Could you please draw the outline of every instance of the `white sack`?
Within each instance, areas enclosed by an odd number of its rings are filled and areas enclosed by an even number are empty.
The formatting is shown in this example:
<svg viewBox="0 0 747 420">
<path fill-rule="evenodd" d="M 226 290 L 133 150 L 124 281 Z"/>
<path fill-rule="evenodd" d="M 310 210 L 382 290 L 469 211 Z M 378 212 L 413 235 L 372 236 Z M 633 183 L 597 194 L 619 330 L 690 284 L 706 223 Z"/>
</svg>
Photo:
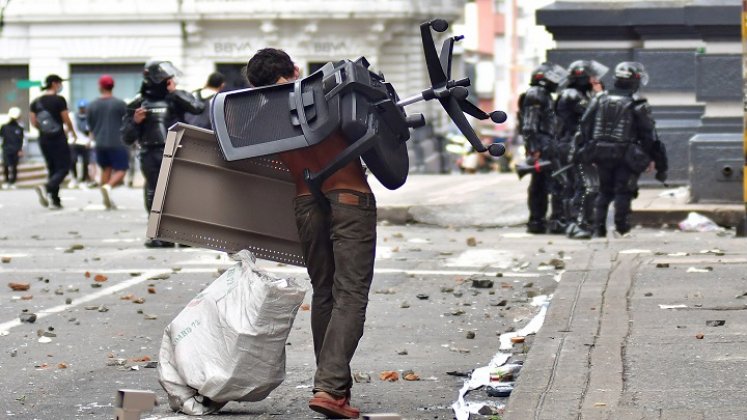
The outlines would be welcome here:
<svg viewBox="0 0 747 420">
<path fill-rule="evenodd" d="M 308 282 L 276 278 L 260 270 L 255 264 L 255 256 L 246 249 L 232 257 L 240 262 L 229 269 L 192 300 L 165 329 L 160 351 L 159 381 L 168 394 L 170 407 L 185 414 L 200 415 L 216 412 L 229 401 L 258 401 L 263 399 L 285 379 L 285 345 L 295 317 L 309 287 Z"/>
</svg>

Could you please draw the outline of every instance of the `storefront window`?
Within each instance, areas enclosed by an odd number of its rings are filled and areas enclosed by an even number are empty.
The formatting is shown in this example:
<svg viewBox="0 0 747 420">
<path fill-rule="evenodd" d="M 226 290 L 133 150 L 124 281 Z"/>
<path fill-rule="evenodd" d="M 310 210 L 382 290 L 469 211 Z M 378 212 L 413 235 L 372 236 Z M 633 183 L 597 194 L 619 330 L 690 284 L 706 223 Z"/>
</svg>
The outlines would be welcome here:
<svg viewBox="0 0 747 420">
<path fill-rule="evenodd" d="M 113 92 L 115 96 L 128 102 L 134 98 L 139 92 L 143 76 L 142 73 L 144 64 L 73 64 L 71 68 L 70 84 L 71 88 L 69 108 L 73 111 L 77 109 L 78 100 L 85 99 L 90 102 L 100 96 L 98 84 L 99 77 L 104 74 L 109 74 L 115 79 L 115 87 Z"/>
<path fill-rule="evenodd" d="M 18 87 L 17 83 L 22 80 L 28 79 L 28 66 L 24 65 L 2 65 L 0 68 L 0 114 L 6 114 L 11 107 L 18 106 L 22 111 L 23 115 L 22 119 L 26 127 L 28 127 L 28 116 L 29 92 L 28 88 Z M 5 124 L 4 119 L 0 124 Z M 38 87 L 34 87 L 30 89 L 38 89 Z"/>
</svg>

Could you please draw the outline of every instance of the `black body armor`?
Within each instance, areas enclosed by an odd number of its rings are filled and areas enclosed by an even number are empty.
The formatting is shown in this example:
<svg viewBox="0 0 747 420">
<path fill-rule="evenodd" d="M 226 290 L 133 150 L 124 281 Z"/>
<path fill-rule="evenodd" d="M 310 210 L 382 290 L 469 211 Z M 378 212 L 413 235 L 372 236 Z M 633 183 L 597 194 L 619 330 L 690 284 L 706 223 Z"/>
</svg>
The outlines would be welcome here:
<svg viewBox="0 0 747 420">
<path fill-rule="evenodd" d="M 199 113 L 203 111 L 205 105 L 188 92 L 181 90 L 177 90 L 162 97 L 144 96 L 138 97 L 128 105 L 128 110 L 123 127 L 123 139 L 126 144 L 132 144 L 137 141 L 141 147 L 150 147 L 164 145 L 169 127 L 178 122 L 185 120 L 185 113 Z M 135 110 L 141 107 L 145 108 L 147 112 L 145 120 L 137 125 L 131 120 Z"/>
<path fill-rule="evenodd" d="M 544 155 L 548 153 L 552 144 L 555 133 L 555 127 L 556 121 L 554 107 L 554 103 L 550 91 L 541 86 L 531 86 L 526 92 L 520 105 L 521 121 L 521 132 L 525 140 L 528 153 L 538 151 Z"/>
</svg>

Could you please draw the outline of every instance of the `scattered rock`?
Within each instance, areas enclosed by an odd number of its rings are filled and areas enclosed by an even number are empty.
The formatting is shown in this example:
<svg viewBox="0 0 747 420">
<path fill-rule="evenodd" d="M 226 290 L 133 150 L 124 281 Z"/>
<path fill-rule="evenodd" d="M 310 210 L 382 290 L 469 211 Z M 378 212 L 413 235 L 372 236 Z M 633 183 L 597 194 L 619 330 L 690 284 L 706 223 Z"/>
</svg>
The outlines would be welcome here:
<svg viewBox="0 0 747 420">
<path fill-rule="evenodd" d="M 26 312 L 22 312 L 19 317 L 21 322 L 24 323 L 33 323 L 37 320 L 37 315 L 34 313 Z"/>
<path fill-rule="evenodd" d="M 645 298 L 646 297 L 650 297 L 653 296 L 653 293 L 651 292 L 648 292 L 644 293 Z"/>
<path fill-rule="evenodd" d="M 408 355 L 408 351 L 405 349 L 400 349 L 402 350 L 398 350 L 397 353 L 399 355 Z"/>
<path fill-rule="evenodd" d="M 71 303 L 72 305 L 72 298 L 68 298 L 70 297 L 66 298 L 65 303 L 66 304 L 70 305 Z"/>
<path fill-rule="evenodd" d="M 526 342 L 525 341 L 525 337 L 521 336 L 516 336 L 511 338 L 511 342 L 515 344 L 522 343 Z"/>
<path fill-rule="evenodd" d="M 396 290 L 392 288 L 387 288 L 389 289 L 379 289 L 374 292 L 375 294 L 392 295 L 396 293 Z"/>
<path fill-rule="evenodd" d="M 420 300 L 427 300 L 429 299 L 429 295 L 422 293 L 418 294 L 415 296 Z"/>
<path fill-rule="evenodd" d="M 25 291 L 29 290 L 31 284 L 27 283 L 23 283 L 11 282 L 7 285 L 14 291 Z"/>
<path fill-rule="evenodd" d="M 463 292 L 459 291 L 457 291 L 453 293 L 453 296 L 459 298 L 461 298 L 463 296 Z"/>
<path fill-rule="evenodd" d="M 362 372 L 356 372 L 353 376 L 354 381 L 357 383 L 369 383 L 371 382 L 371 378 L 369 374 Z"/>
<path fill-rule="evenodd" d="M 468 237 L 466 241 L 467 246 L 474 247 L 477 245 L 477 241 L 476 238 L 472 237 Z"/>
<path fill-rule="evenodd" d="M 144 304 L 146 300 L 145 299 L 145 298 L 140 297 L 142 298 L 136 298 L 131 301 L 135 304 Z"/>
<path fill-rule="evenodd" d="M 711 327 L 719 327 L 725 325 L 726 320 L 707 320 L 706 322 L 706 326 Z"/>
<path fill-rule="evenodd" d="M 7 264 L 11 262 L 12 260 L 12 258 L 8 256 L 4 256 L 0 258 L 3 264 Z"/>
<path fill-rule="evenodd" d="M 406 301 L 403 301 L 400 306 L 400 308 L 410 308 L 410 304 Z"/>
<path fill-rule="evenodd" d="M 530 288 L 534 286 L 533 282 L 529 282 L 523 285 L 524 288 Z"/>
<path fill-rule="evenodd" d="M 32 295 L 28 294 L 30 295 L 25 295 L 21 296 L 21 300 L 29 300 L 33 299 L 33 295 Z"/>
<path fill-rule="evenodd" d="M 441 293 L 452 293 L 454 292 L 454 288 L 450 287 L 441 287 L 440 289 Z M 747 292 L 745 292 L 745 296 L 747 296 Z"/>
<path fill-rule="evenodd" d="M 157 368 L 159 362 L 157 361 L 149 361 L 142 367 L 147 368 Z"/>
<path fill-rule="evenodd" d="M 92 283 L 89 285 L 93 288 L 98 288 L 102 287 L 101 283 Z"/>
<path fill-rule="evenodd" d="M 164 274 L 160 274 L 150 277 L 150 279 L 155 280 L 166 280 L 170 278 L 170 274 L 166 273 L 162 273 Z"/>
<path fill-rule="evenodd" d="M 65 363 L 58 363 L 57 368 L 60 369 L 65 369 L 69 366 Z"/>
<path fill-rule="evenodd" d="M 470 350 L 465 348 L 449 347 L 449 351 L 460 353 L 470 353 Z"/>
<path fill-rule="evenodd" d="M 108 307 L 104 306 L 105 305 L 101 305 L 97 308 L 98 312 L 107 312 L 109 311 Z"/>
<path fill-rule="evenodd" d="M 14 348 L 15 349 L 11 349 L 9 353 L 10 355 L 10 357 L 16 357 L 18 352 L 18 350 Z"/>
<path fill-rule="evenodd" d="M 450 314 L 454 316 L 459 316 L 465 314 L 465 311 L 461 309 L 451 310 Z"/>
<path fill-rule="evenodd" d="M 696 339 L 700 339 L 699 340 L 704 338 L 704 334 L 702 333 L 697 333 L 695 336 Z"/>
<path fill-rule="evenodd" d="M 86 278 L 90 278 L 91 277 L 91 273 L 88 271 L 87 270 L 84 274 L 85 279 Z"/>
<path fill-rule="evenodd" d="M 147 290 L 148 293 L 151 294 L 156 294 L 156 290 L 155 287 L 148 287 Z"/>
<path fill-rule="evenodd" d="M 476 335 L 474 331 L 467 331 L 466 336 L 467 339 L 474 339 Z"/>
<path fill-rule="evenodd" d="M 64 295 L 64 288 L 63 290 L 62 286 L 59 286 L 54 292 L 55 295 Z"/>
<path fill-rule="evenodd" d="M 403 372 L 402 376 L 405 381 L 419 381 L 420 377 L 411 370 L 408 370 Z"/>
<path fill-rule="evenodd" d="M 656 266 L 656 268 L 669 268 L 670 266 L 670 264 L 668 263 L 657 263 Z"/>
<path fill-rule="evenodd" d="M 85 311 L 86 310 L 95 310 L 99 309 L 99 306 L 94 305 L 84 306 Z"/>
<path fill-rule="evenodd" d="M 44 343 L 43 344 L 52 342 L 52 339 L 49 337 L 43 336 L 36 340 L 40 343 Z"/>
<path fill-rule="evenodd" d="M 143 362 L 147 362 L 151 361 L 151 358 L 148 356 L 146 355 L 144 356 L 133 358 L 130 359 L 131 362 L 139 363 Z"/>
<path fill-rule="evenodd" d="M 106 282 L 108 279 L 109 278 L 105 275 L 101 274 L 96 274 L 94 277 L 94 281 L 97 282 Z"/>
<path fill-rule="evenodd" d="M 309 311 L 311 308 L 309 304 L 307 303 L 303 303 L 300 307 L 301 310 L 304 311 Z"/>
<path fill-rule="evenodd" d="M 477 288 L 481 288 L 486 289 L 493 288 L 494 285 L 494 281 L 490 279 L 473 279 L 472 282 L 472 287 Z"/>
<path fill-rule="evenodd" d="M 381 381 L 395 382 L 399 380 L 399 376 L 398 372 L 394 371 L 384 371 L 380 373 L 379 377 Z"/>
<path fill-rule="evenodd" d="M 145 321 L 146 320 L 156 320 L 157 318 L 157 316 L 152 314 L 143 313 Z"/>
<path fill-rule="evenodd" d="M 547 264 L 554 267 L 557 270 L 561 270 L 566 268 L 566 264 L 562 259 L 556 258 L 552 258 Z"/>
</svg>

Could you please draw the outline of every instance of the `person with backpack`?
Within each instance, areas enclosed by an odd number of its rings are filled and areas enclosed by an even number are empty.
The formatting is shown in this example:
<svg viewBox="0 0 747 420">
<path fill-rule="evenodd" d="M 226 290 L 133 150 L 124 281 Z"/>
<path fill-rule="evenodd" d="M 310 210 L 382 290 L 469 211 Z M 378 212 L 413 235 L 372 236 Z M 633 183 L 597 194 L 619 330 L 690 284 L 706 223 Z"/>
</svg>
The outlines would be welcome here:
<svg viewBox="0 0 747 420">
<path fill-rule="evenodd" d="M 63 91 L 62 78 L 55 74 L 50 74 L 45 78 L 45 83 L 42 87 L 43 94 L 34 100 L 30 106 L 30 124 L 39 130 L 39 144 L 47 166 L 48 176 L 46 185 L 37 187 L 36 191 L 41 205 L 53 209 L 62 209 L 59 193 L 60 186 L 69 172 L 71 164 L 71 154 L 67 138 L 66 130 L 75 142 L 78 138 L 72 123 L 65 98 L 59 95 Z"/>
<path fill-rule="evenodd" d="M 209 75 L 206 86 L 193 92 L 193 94 L 197 100 L 204 104 L 204 108 L 202 112 L 198 114 L 185 113 L 185 123 L 207 129 L 212 129 L 212 125 L 210 119 L 210 103 L 215 95 L 223 89 L 225 78 L 220 72 L 214 72 Z"/>
</svg>

